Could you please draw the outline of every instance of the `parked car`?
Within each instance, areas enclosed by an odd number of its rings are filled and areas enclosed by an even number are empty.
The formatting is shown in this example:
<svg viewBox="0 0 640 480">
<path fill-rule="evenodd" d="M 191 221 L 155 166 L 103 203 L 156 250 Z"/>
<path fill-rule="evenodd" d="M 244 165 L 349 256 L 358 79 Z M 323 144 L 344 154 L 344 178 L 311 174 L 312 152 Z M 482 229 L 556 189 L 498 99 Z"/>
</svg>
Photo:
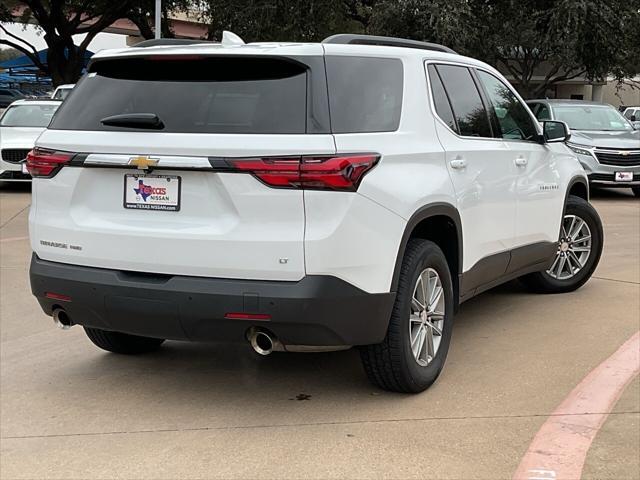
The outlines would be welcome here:
<svg viewBox="0 0 640 480">
<path fill-rule="evenodd" d="M 33 147 L 36 140 L 49 123 L 53 115 L 60 104 L 60 101 L 44 100 L 25 100 L 14 101 L 0 117 L 0 181 L 29 181 L 31 178 L 27 171 L 25 162 L 27 154 Z"/>
<path fill-rule="evenodd" d="M 623 113 L 624 117 L 628 119 L 631 124 L 637 129 L 635 130 L 640 130 L 640 107 L 627 107 Z"/>
<path fill-rule="evenodd" d="M 66 98 L 75 86 L 75 84 L 65 84 L 58 86 L 54 91 L 51 96 L 52 99 L 59 100 L 65 100 Z"/>
<path fill-rule="evenodd" d="M 601 221 L 588 201 L 588 179 L 576 156 L 563 144 L 570 134 L 564 122 L 538 122 L 504 76 L 485 63 L 459 55 L 444 46 L 391 38 L 338 34 L 320 44 L 176 45 L 155 41 L 152 45 L 97 53 L 88 66 L 88 73 L 64 103 L 28 158 L 28 169 L 34 177 L 30 230 L 33 255 L 30 269 L 31 287 L 44 312 L 63 328 L 81 324 L 92 342 L 107 351 L 132 354 L 157 349 L 165 339 L 200 341 L 248 341 L 256 352 L 338 350 L 358 345 L 368 378 L 385 390 L 420 392 L 434 382 L 444 366 L 458 304 L 496 285 L 518 277 L 536 291 L 559 293 L 577 289 L 590 278 L 600 258 L 603 236 Z"/>
<path fill-rule="evenodd" d="M 545 100 L 528 100 L 529 105 L 538 119 L 542 121 L 551 119 L 565 121 L 571 129 L 571 137 L 566 145 L 576 153 L 588 175 L 590 184 L 600 186 L 631 188 L 636 196 L 640 196 L 640 130 L 635 129 L 628 119 L 612 106 L 607 104 L 577 100 Z"/>
<path fill-rule="evenodd" d="M 9 106 L 13 102 L 17 100 L 25 98 L 25 95 L 19 91 L 15 89 L 4 88 L 0 88 L 0 108 L 5 108 Z"/>
</svg>

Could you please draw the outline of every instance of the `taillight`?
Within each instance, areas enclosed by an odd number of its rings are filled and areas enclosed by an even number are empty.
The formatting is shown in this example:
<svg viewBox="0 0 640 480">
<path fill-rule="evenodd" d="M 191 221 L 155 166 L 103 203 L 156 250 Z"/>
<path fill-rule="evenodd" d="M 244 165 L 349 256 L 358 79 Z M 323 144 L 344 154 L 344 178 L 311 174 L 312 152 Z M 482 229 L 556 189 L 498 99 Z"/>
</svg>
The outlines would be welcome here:
<svg viewBox="0 0 640 480">
<path fill-rule="evenodd" d="M 380 157 L 375 154 L 347 154 L 349 155 L 330 156 L 273 157 L 234 159 L 228 159 L 232 166 L 239 171 L 251 173 L 267 185 L 275 187 L 349 191 L 356 191 L 364 175 L 376 165 Z"/>
<path fill-rule="evenodd" d="M 54 176 L 59 170 L 63 166 L 69 163 L 73 155 L 73 153 L 50 150 L 36 147 L 28 153 L 26 163 L 29 174 L 33 177 L 42 177 L 49 178 Z"/>
</svg>

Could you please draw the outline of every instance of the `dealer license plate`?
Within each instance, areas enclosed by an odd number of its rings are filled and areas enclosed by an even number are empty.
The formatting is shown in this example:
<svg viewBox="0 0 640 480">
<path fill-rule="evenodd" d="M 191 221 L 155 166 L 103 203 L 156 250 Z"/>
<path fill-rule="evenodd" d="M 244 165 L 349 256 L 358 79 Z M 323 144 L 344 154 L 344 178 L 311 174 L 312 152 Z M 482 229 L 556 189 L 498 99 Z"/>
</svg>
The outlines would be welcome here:
<svg viewBox="0 0 640 480">
<path fill-rule="evenodd" d="M 633 172 L 615 172 L 615 181 L 618 182 L 628 182 L 633 181 Z"/>
<path fill-rule="evenodd" d="M 130 209 L 156 210 L 169 211 L 180 211 L 181 178 L 179 176 L 159 175 L 126 174 L 124 184 L 124 207 Z"/>
</svg>

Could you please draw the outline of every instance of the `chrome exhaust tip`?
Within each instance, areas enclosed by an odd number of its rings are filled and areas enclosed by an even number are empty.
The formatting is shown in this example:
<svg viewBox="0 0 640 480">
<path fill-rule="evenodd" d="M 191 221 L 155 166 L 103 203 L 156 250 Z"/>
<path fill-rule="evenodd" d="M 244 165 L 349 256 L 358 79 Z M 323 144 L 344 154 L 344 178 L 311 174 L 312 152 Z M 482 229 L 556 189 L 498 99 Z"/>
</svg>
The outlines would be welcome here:
<svg viewBox="0 0 640 480">
<path fill-rule="evenodd" d="M 54 309 L 52 314 L 53 320 L 56 326 L 63 330 L 68 330 L 73 325 L 68 315 L 64 309 L 60 308 Z"/>
<path fill-rule="evenodd" d="M 272 353 L 274 348 L 274 340 L 268 332 L 262 331 L 258 331 L 253 333 L 250 337 L 250 343 L 255 352 L 259 354 L 264 356 L 268 355 Z"/>
</svg>

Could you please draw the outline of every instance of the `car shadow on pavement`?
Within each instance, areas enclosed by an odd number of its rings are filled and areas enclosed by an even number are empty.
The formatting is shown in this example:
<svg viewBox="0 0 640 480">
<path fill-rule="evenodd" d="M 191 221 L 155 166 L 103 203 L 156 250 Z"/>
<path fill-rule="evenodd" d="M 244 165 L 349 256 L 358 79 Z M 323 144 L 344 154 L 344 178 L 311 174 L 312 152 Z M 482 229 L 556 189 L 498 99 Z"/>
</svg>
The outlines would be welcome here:
<svg viewBox="0 0 640 480">
<path fill-rule="evenodd" d="M 634 198 L 634 194 L 630 188 L 597 188 L 591 187 L 590 192 L 591 200 L 605 201 L 628 200 Z"/>
</svg>

